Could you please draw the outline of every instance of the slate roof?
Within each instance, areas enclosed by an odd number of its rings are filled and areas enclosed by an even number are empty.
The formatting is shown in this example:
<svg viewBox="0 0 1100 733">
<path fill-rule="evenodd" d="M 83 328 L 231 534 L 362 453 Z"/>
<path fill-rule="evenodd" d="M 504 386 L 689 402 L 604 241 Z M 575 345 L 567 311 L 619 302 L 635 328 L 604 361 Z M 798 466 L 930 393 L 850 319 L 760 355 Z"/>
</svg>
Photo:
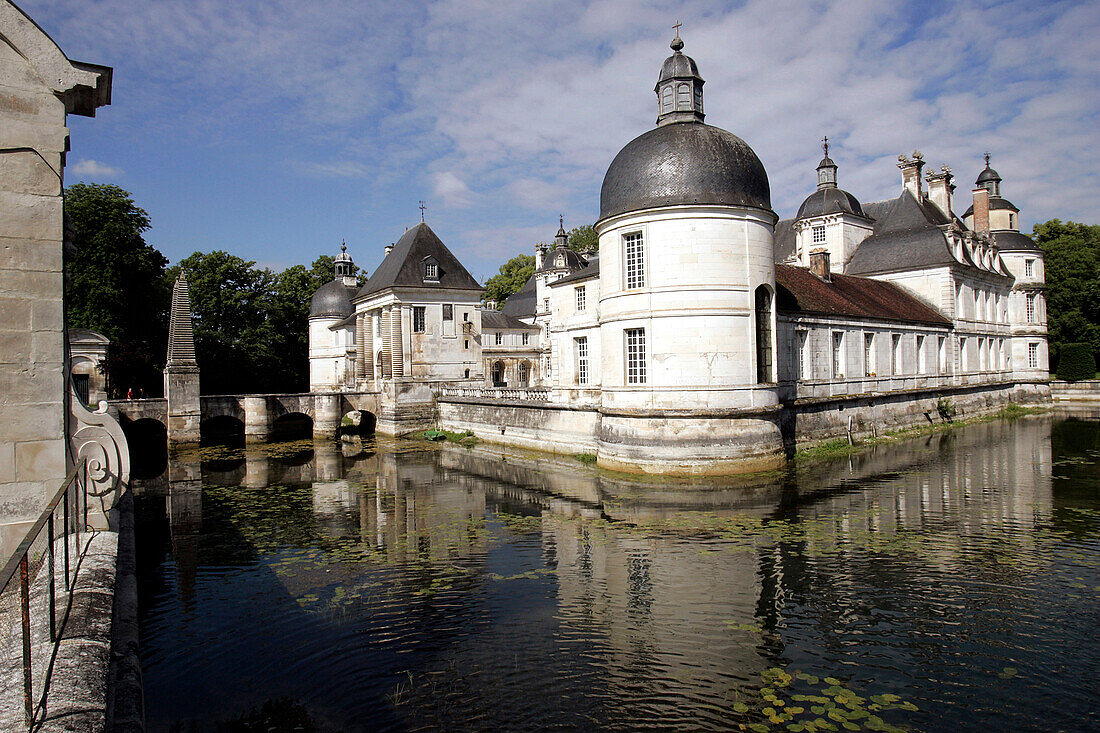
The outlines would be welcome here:
<svg viewBox="0 0 1100 733">
<path fill-rule="evenodd" d="M 323 285 L 315 292 L 311 299 L 309 317 L 347 317 L 354 311 L 351 301 L 356 295 L 358 288 L 354 286 L 345 286 L 341 279 L 335 279 Z"/>
<path fill-rule="evenodd" d="M 1019 209 L 1016 206 L 1006 199 L 1002 197 L 991 197 L 989 200 L 989 210 L 1002 210 L 1006 209 L 1014 212 L 1019 213 Z M 963 215 L 963 219 L 973 214 L 973 205 L 971 204 L 967 209 Z"/>
<path fill-rule="evenodd" d="M 793 228 L 794 219 L 785 219 L 776 223 L 774 234 L 774 258 L 776 262 L 783 262 L 793 257 L 796 253 L 796 234 Z"/>
<path fill-rule="evenodd" d="M 583 256 L 573 250 L 563 247 L 556 247 L 550 250 L 544 258 L 542 267 L 537 270 L 537 272 L 543 272 L 558 269 L 564 267 L 574 270 L 584 267 L 587 263 Z M 555 264 L 556 260 L 559 255 L 564 256 L 565 264 L 560 266 Z"/>
<path fill-rule="evenodd" d="M 483 310 L 481 315 L 482 331 L 491 329 L 498 330 L 508 329 L 513 330 L 540 331 L 540 326 L 525 323 L 510 315 L 501 311 L 489 310 Z"/>
<path fill-rule="evenodd" d="M 481 292 L 482 288 L 426 223 L 420 223 L 405 232 L 356 296 L 357 299 L 392 287 L 471 290 Z M 429 256 L 435 259 L 439 267 L 439 282 L 424 281 L 421 262 Z"/>
<path fill-rule="evenodd" d="M 798 211 L 796 219 L 800 219 L 836 213 L 848 213 L 863 217 L 865 214 L 858 199 L 850 193 L 835 187 L 829 187 L 816 190 L 805 199 Z"/>
<path fill-rule="evenodd" d="M 613 160 L 604 178 L 601 191 L 601 220 L 623 213 L 670 205 L 704 204 L 746 206 L 771 210 L 770 187 L 765 169 L 749 145 L 730 132 L 698 122 L 680 122 L 660 126 L 641 135 L 626 145 Z"/>
<path fill-rule="evenodd" d="M 1041 252 L 1041 250 L 1030 237 L 1014 230 L 1000 230 L 992 232 L 997 247 L 1002 251 L 1028 251 Z"/>
<path fill-rule="evenodd" d="M 591 257 L 587 266 L 556 281 L 549 284 L 550 288 L 558 285 L 590 279 L 598 277 L 600 272 L 598 255 Z"/>
<path fill-rule="evenodd" d="M 534 273 L 527 281 L 520 290 L 508 297 L 500 312 L 518 318 L 533 317 L 536 312 L 536 277 Z"/>
<path fill-rule="evenodd" d="M 87 329 L 77 328 L 72 328 L 67 330 L 68 339 L 71 345 L 78 343 L 85 344 L 89 343 L 96 344 L 110 344 L 110 340 L 101 333 Z"/>
<path fill-rule="evenodd" d="M 790 314 L 807 313 L 898 321 L 950 326 L 952 322 L 936 310 L 893 283 L 861 277 L 833 274 L 829 283 L 812 274 L 808 269 L 796 266 L 776 264 L 777 311 Z"/>
<path fill-rule="evenodd" d="M 898 198 L 888 201 L 871 203 L 864 207 L 865 213 L 875 219 L 873 234 L 862 241 L 845 268 L 849 273 L 862 274 L 940 266 L 957 263 L 949 249 L 947 239 L 940 227 L 952 221 L 932 202 L 918 202 L 907 189 Z"/>
</svg>

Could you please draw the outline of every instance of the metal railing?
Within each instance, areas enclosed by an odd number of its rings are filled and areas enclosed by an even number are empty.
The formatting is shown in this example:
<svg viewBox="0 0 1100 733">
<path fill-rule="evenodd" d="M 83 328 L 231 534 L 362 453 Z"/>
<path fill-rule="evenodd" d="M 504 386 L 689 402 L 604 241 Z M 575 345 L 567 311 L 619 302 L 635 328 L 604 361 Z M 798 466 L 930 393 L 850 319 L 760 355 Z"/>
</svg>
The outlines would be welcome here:
<svg viewBox="0 0 1100 733">
<path fill-rule="evenodd" d="M 28 730 L 34 727 L 37 712 L 43 712 L 55 655 L 70 609 L 72 595 L 88 535 L 87 461 L 82 459 L 71 471 L 0 571 L 0 616 L 7 621 L 3 640 L 5 685 L 11 693 L 18 687 L 11 684 L 19 674 L 17 650 L 21 647 L 22 664 L 23 718 Z M 18 633 L 11 622 L 17 608 L 20 622 Z M 39 678 L 37 701 L 35 701 L 35 676 Z M 57 576 L 59 572 L 63 574 L 60 590 Z"/>
</svg>

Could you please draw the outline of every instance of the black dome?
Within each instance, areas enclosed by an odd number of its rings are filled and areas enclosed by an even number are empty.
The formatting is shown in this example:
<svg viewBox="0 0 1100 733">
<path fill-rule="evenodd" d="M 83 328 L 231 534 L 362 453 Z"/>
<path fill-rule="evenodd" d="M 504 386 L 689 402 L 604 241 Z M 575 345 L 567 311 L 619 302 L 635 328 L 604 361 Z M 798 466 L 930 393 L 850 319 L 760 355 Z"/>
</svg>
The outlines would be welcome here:
<svg viewBox="0 0 1100 733">
<path fill-rule="evenodd" d="M 1014 230 L 1003 230 L 993 232 L 995 242 L 999 250 L 1003 252 L 1014 251 L 1026 251 L 1041 252 L 1041 250 L 1030 237 Z"/>
<path fill-rule="evenodd" d="M 667 58 L 663 63 L 658 83 L 672 78 L 693 77 L 697 77 L 701 78 L 695 61 L 690 57 L 681 53 L 676 53 Z"/>
<path fill-rule="evenodd" d="M 770 210 L 770 188 L 766 172 L 761 162 L 749 145 L 730 132 L 700 123 L 676 123 L 660 126 L 641 135 L 626 145 L 613 160 L 604 178 L 601 193 L 601 220 L 623 213 L 670 205 L 708 204 L 755 207 Z"/>
<path fill-rule="evenodd" d="M 858 200 L 851 194 L 841 189 L 833 187 L 816 190 L 800 206 L 796 219 L 800 219 L 837 213 L 849 213 L 862 217 L 866 217 Z"/>
<path fill-rule="evenodd" d="M 1002 179 L 995 170 L 987 166 L 979 175 L 976 181 L 977 185 L 993 181 L 1000 182 Z"/>
<path fill-rule="evenodd" d="M 357 293 L 358 288 L 354 286 L 345 286 L 341 280 L 332 280 L 319 288 L 312 297 L 309 317 L 336 317 L 343 318 L 351 315 L 354 310 L 350 299 Z"/>
</svg>

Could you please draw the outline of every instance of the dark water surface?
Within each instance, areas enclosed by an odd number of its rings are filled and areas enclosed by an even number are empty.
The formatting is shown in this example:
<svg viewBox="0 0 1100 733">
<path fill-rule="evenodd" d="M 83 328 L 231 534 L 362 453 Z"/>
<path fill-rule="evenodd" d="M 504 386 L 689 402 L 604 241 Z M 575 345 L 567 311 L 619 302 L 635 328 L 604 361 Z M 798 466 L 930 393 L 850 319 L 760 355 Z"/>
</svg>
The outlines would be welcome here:
<svg viewBox="0 0 1100 733">
<path fill-rule="evenodd" d="M 625 482 L 569 462 L 408 441 L 367 441 L 357 446 L 295 443 L 175 457 L 162 477 L 142 482 L 137 496 L 142 655 L 148 730 L 711 730 L 1094 730 L 1100 726 L 1100 421 L 1044 416 L 974 426 L 798 470 L 764 485 L 711 487 Z"/>
</svg>

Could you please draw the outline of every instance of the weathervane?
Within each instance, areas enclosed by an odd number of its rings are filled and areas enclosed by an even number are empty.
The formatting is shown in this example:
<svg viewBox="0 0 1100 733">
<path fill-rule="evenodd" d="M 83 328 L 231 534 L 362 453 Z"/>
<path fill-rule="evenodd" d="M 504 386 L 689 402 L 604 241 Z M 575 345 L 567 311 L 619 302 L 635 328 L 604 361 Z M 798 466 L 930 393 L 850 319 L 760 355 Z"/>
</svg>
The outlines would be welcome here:
<svg viewBox="0 0 1100 733">
<path fill-rule="evenodd" d="M 346 253 L 346 242 L 343 238 L 341 248 L 342 253 Z"/>
<path fill-rule="evenodd" d="M 989 167 L 990 159 L 990 154 L 987 150 L 984 154 L 985 165 L 987 169 Z"/>
<path fill-rule="evenodd" d="M 419 208 L 421 212 L 422 223 L 426 222 L 425 221 L 425 213 L 426 206 L 424 201 L 420 199 L 419 204 Z"/>
<path fill-rule="evenodd" d="M 561 214 L 559 214 L 559 222 L 560 228 L 564 229 L 563 228 L 563 215 Z"/>
<path fill-rule="evenodd" d="M 828 140 L 827 135 L 823 137 L 823 149 L 825 157 L 827 158 L 829 149 Z"/>
</svg>

